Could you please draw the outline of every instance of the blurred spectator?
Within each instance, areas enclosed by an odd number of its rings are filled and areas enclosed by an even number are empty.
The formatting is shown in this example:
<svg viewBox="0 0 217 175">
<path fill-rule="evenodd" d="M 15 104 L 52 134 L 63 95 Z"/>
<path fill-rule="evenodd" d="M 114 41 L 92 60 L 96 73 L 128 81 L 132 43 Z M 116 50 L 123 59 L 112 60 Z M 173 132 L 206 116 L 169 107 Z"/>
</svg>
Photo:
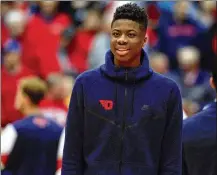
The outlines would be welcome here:
<svg viewBox="0 0 217 175">
<path fill-rule="evenodd" d="M 196 48 L 192 47 L 185 47 L 178 50 L 177 55 L 179 66 L 183 74 L 184 82 L 185 85 L 190 87 L 196 84 L 203 84 L 208 78 L 209 80 L 209 74 L 200 70 L 200 54 L 198 50 Z"/>
<path fill-rule="evenodd" d="M 214 1 L 201 1 L 199 2 L 200 8 L 200 10 L 198 10 L 197 19 L 202 22 L 202 23 L 206 28 L 210 28 L 213 23 L 214 23 L 215 17 L 213 14 L 216 7 L 216 2 Z"/>
<path fill-rule="evenodd" d="M 71 42 L 73 37 L 74 37 L 75 33 L 76 32 L 74 27 L 70 27 L 66 29 L 62 32 L 62 33 L 60 37 L 59 50 L 58 49 L 57 59 L 59 63 L 61 72 L 67 75 L 69 75 L 76 76 L 78 73 L 78 71 L 76 67 L 72 64 L 70 59 L 69 56 L 69 46 Z"/>
<path fill-rule="evenodd" d="M 23 34 L 25 29 L 25 27 L 27 20 L 26 22 L 26 17 L 24 13 L 20 10 L 17 10 L 15 9 L 10 11 L 6 14 L 5 19 L 5 23 L 9 31 L 10 35 L 10 37 L 19 39 Z"/>
<path fill-rule="evenodd" d="M 100 24 L 100 10 L 98 9 L 90 9 L 89 11 L 88 9 L 87 15 L 82 25 L 82 28 L 86 30 L 97 31 L 99 30 Z"/>
<path fill-rule="evenodd" d="M 61 33 L 65 29 L 71 25 L 71 20 L 67 15 L 62 13 L 58 13 L 57 8 L 59 2 L 55 1 L 39 1 L 40 9 L 40 13 L 33 15 L 28 24 L 26 32 L 26 41 L 24 47 L 24 52 L 23 63 L 36 72 L 41 76 L 45 78 L 49 73 L 54 72 L 60 72 L 60 66 L 56 57 L 58 51 Z"/>
<path fill-rule="evenodd" d="M 15 2 L 5 2 L 4 4 L 8 5 L 7 6 L 7 7 L 2 14 L 2 27 L 1 25 L 2 33 L 2 42 L 1 44 L 3 53 L 4 51 L 4 45 L 8 40 L 12 39 L 17 41 L 20 43 L 22 50 L 22 55 L 23 55 L 23 51 L 26 52 L 25 50 L 26 50 L 24 46 L 26 35 L 26 25 L 27 27 L 29 17 L 27 13 L 21 6 L 24 3 L 20 2 L 21 3 Z M 4 62 L 4 59 L 1 60 Z M 24 56 L 22 56 L 22 60 L 23 58 Z"/>
<path fill-rule="evenodd" d="M 214 93 L 214 92 L 209 86 L 207 83 L 210 77 L 209 73 L 200 69 L 200 54 L 198 50 L 196 48 L 192 47 L 185 47 L 180 49 L 179 49 L 177 54 L 180 70 L 178 73 L 180 77 L 180 81 L 182 97 L 184 98 L 184 107 L 188 108 L 184 110 L 187 110 L 188 115 L 191 115 L 199 110 L 206 103 L 213 99 Z"/>
<path fill-rule="evenodd" d="M 21 49 L 20 45 L 17 41 L 13 40 L 9 40 L 5 45 L 4 49 L 5 53 L 4 58 L 4 64 L 2 69 L 1 70 L 2 76 L 1 74 L 2 82 L 2 87 L 1 94 L 2 106 L 1 124 L 3 128 L 5 125 L 14 121 L 21 118 L 22 116 L 14 107 L 14 102 L 17 86 L 18 83 L 20 79 L 26 76 L 33 75 L 33 72 L 21 64 Z"/>
<path fill-rule="evenodd" d="M 207 28 L 212 21 L 212 17 L 210 15 L 209 17 L 210 11 L 212 14 L 212 9 L 214 9 L 215 8 L 214 1 L 189 1 L 189 5 L 187 9 L 186 8 L 186 13 L 188 16 L 190 18 L 196 21 L 197 21 L 198 25 L 201 25 L 201 27 Z M 165 2 L 159 1 L 157 2 L 152 2 L 150 3 L 155 3 L 158 8 L 162 11 L 166 11 L 172 13 L 173 13 L 175 9 L 174 7 L 176 3 L 175 1 L 169 1 Z M 208 20 L 209 21 L 205 21 L 206 17 Z"/>
<path fill-rule="evenodd" d="M 147 39 L 148 39 L 145 47 L 148 52 L 151 52 L 154 47 L 156 47 L 158 41 L 157 28 L 159 23 L 160 15 L 160 11 L 156 5 L 152 4 L 148 4 L 146 8 L 147 8 L 147 12 L 149 19 L 149 21 L 147 31 Z"/>
<path fill-rule="evenodd" d="M 99 9 L 91 9 L 87 11 L 87 15 L 82 26 L 78 29 L 75 35 L 75 36 L 69 46 L 69 56 L 71 61 L 73 65 L 77 70 L 78 72 L 76 73 L 80 73 L 88 69 L 88 57 L 92 43 L 93 40 L 100 28 L 100 13 Z"/>
<path fill-rule="evenodd" d="M 6 126 L 1 135 L 1 157 L 2 163 L 6 166 L 2 172 L 3 175 L 13 174 L 32 175 L 54 175 L 56 171 L 57 165 L 57 155 L 58 145 L 60 137 L 62 130 L 62 128 L 52 121 L 44 117 L 40 112 L 38 105 L 44 96 L 47 90 L 46 83 L 37 77 L 33 77 L 29 78 L 25 78 L 20 81 L 19 87 L 17 92 L 15 105 L 17 109 L 21 111 L 25 115 L 24 119 L 20 120 Z"/>
<path fill-rule="evenodd" d="M 3 41 L 3 47 L 6 42 L 12 38 L 13 39 L 15 39 L 21 43 L 19 44 L 22 44 L 24 39 L 24 33 L 27 21 L 27 19 L 25 15 L 21 10 L 17 9 L 14 9 L 7 12 L 4 17 L 4 23 L 3 27 L 5 25 L 4 29 L 7 33 Z"/>
<path fill-rule="evenodd" d="M 154 71 L 164 75 L 169 78 L 174 80 L 178 85 L 180 88 L 179 80 L 179 76 L 173 72 L 168 68 L 170 68 L 169 61 L 168 57 L 164 54 L 159 52 L 152 52 L 150 55 L 150 64 L 152 68 Z"/>
<path fill-rule="evenodd" d="M 2 41 L 1 45 L 4 53 L 4 45 L 12 39 L 12 40 L 16 40 L 21 45 L 22 51 L 22 56 L 23 54 L 24 47 L 23 47 L 25 40 L 26 26 L 28 21 L 26 15 L 22 10 L 14 8 L 14 3 L 10 3 L 10 5 L 8 11 L 4 12 L 3 20 L 1 28 L 2 28 Z M 2 61 L 4 62 L 4 56 Z M 23 59 L 23 56 L 22 57 Z"/>
<path fill-rule="evenodd" d="M 215 45 L 217 37 L 217 32 L 216 34 L 217 28 L 217 22 L 216 22 L 212 24 L 212 25 L 208 30 L 201 33 L 200 34 L 198 37 L 193 40 L 193 45 L 199 49 L 201 54 L 201 65 L 200 63 L 201 68 L 208 70 L 210 70 L 212 66 L 212 62 L 211 60 L 216 57 L 217 46 Z"/>
<path fill-rule="evenodd" d="M 150 56 L 150 62 L 151 66 L 153 69 L 155 71 L 161 74 L 166 74 L 169 70 L 169 61 L 166 55 L 162 53 L 152 53 Z"/>
<path fill-rule="evenodd" d="M 101 31 L 96 34 L 92 42 L 88 57 L 88 65 L 89 69 L 92 69 L 97 67 L 105 63 L 105 53 L 109 50 L 110 46 L 110 36 L 111 20 L 107 11 L 104 11 L 104 13 L 101 19 Z"/>
<path fill-rule="evenodd" d="M 169 58 L 171 66 L 171 68 L 176 69 L 178 65 L 177 62 L 176 55 L 176 51 L 180 48 L 186 46 L 191 45 L 193 39 L 203 30 L 199 24 L 194 20 L 193 19 L 188 17 L 187 13 L 188 7 L 189 9 L 190 2 L 186 1 L 177 1 L 174 6 L 174 13 L 168 12 L 161 12 L 161 16 L 160 19 L 157 34 L 158 32 L 158 40 L 157 49 L 161 52 L 165 53 Z"/>
<path fill-rule="evenodd" d="M 1 2 L 1 47 L 3 50 L 3 46 L 4 44 L 7 40 L 9 36 L 9 32 L 6 26 L 4 18 L 7 13 L 9 12 L 11 5 L 11 3 L 7 2 L 3 2 L 5 1 Z"/>
<path fill-rule="evenodd" d="M 47 77 L 48 91 L 45 97 L 40 103 L 40 107 L 41 111 L 44 115 L 44 116 L 49 118 L 53 120 L 58 124 L 63 127 L 65 126 L 66 118 L 68 110 L 67 105 L 66 107 L 65 101 L 66 95 L 67 97 L 66 90 L 64 84 L 64 77 L 60 74 L 51 74 Z"/>
<path fill-rule="evenodd" d="M 76 27 L 78 27 L 78 28 L 83 25 L 84 21 L 88 14 L 88 10 L 93 9 L 100 9 L 98 10 L 103 11 L 106 7 L 109 2 L 105 1 L 71 1 L 71 9 L 70 11 L 74 22 Z"/>
</svg>

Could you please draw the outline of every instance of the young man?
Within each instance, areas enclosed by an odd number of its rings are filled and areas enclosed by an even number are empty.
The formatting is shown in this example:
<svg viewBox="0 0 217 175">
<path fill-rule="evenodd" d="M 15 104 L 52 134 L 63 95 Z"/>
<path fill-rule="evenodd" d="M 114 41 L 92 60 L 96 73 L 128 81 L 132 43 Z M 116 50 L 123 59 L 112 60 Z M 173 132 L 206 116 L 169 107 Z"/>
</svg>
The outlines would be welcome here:
<svg viewBox="0 0 217 175">
<path fill-rule="evenodd" d="M 74 86 L 69 109 L 65 133 L 65 141 L 62 166 L 62 175 L 150 175 L 181 175 L 182 150 L 181 148 L 182 126 L 182 108 L 180 92 L 176 84 L 172 81 L 161 75 L 154 72 L 150 69 L 147 55 L 142 48 L 146 42 L 146 32 L 148 20 L 144 10 L 135 4 L 128 3 L 116 9 L 111 26 L 111 49 L 106 54 L 106 63 L 99 68 L 85 72 L 78 77 Z"/>
<path fill-rule="evenodd" d="M 54 122 L 46 118 L 41 115 L 38 106 L 39 103 L 42 99 L 46 91 L 46 84 L 40 79 L 36 77 L 30 77 L 21 80 L 18 90 L 16 98 L 16 102 L 15 107 L 28 117 L 23 119 L 7 125 L 5 129 L 2 131 L 1 138 L 1 158 L 2 162 L 5 167 L 1 174 L 6 175 L 10 175 L 10 173 L 14 175 L 54 175 L 57 167 L 57 151 L 62 128 Z"/>
<path fill-rule="evenodd" d="M 217 111 L 216 113 L 217 105 L 216 98 L 213 102 L 204 107 L 202 111 L 195 115 L 184 121 L 183 128 L 183 143 L 184 147 L 183 152 L 183 175 L 212 175 L 217 174 L 217 156 L 216 127 Z M 217 64 L 216 67 L 213 71 L 213 75 L 210 79 L 210 83 L 211 87 L 217 90 Z"/>
</svg>

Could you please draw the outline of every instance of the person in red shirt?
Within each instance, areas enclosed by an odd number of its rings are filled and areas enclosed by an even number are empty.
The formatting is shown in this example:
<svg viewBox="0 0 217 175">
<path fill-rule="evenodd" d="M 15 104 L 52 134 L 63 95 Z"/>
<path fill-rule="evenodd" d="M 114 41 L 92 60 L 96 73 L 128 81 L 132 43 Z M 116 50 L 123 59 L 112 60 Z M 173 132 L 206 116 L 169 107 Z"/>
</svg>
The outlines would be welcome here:
<svg viewBox="0 0 217 175">
<path fill-rule="evenodd" d="M 5 53 L 4 58 L 4 64 L 1 70 L 2 85 L 1 94 L 1 98 L 2 102 L 1 107 L 2 107 L 1 114 L 2 119 L 1 120 L 1 126 L 3 127 L 7 124 L 22 118 L 22 114 L 15 109 L 13 103 L 14 105 L 14 100 L 16 95 L 17 85 L 20 79 L 27 76 L 33 75 L 33 72 L 27 68 L 22 65 L 20 60 L 21 56 L 21 50 L 20 45 L 17 41 L 13 40 L 9 40 L 5 45 L 4 49 Z"/>
<path fill-rule="evenodd" d="M 61 74 L 53 73 L 49 75 L 47 79 L 48 87 L 48 92 L 44 99 L 40 102 L 40 107 L 41 111 L 46 117 L 51 118 L 57 123 L 61 126 L 65 127 L 66 118 L 68 110 L 68 109 L 65 103 L 65 99 L 67 94 L 64 86 L 64 80 L 62 75 Z"/>
<path fill-rule="evenodd" d="M 90 53 L 92 45 L 93 40 L 100 28 L 100 14 L 101 16 L 100 10 L 94 9 L 90 9 L 87 11 L 87 15 L 83 23 L 82 27 L 79 28 L 76 33 L 72 40 L 72 41 L 69 45 L 69 58 L 71 61 L 72 65 L 77 69 L 78 73 L 81 73 L 85 71 L 89 68 L 88 65 L 88 57 Z"/>
<path fill-rule="evenodd" d="M 58 12 L 58 3 L 60 2 L 54 1 L 41 1 L 39 3 L 40 9 L 39 13 L 32 16 L 27 26 L 26 32 L 26 36 L 24 46 L 24 56 L 22 60 L 24 64 L 33 70 L 35 70 L 41 77 L 46 78 L 50 73 L 55 72 L 60 72 L 60 66 L 56 57 L 59 46 L 60 38 L 62 31 L 71 25 L 72 21 L 70 19 L 66 14 Z"/>
</svg>

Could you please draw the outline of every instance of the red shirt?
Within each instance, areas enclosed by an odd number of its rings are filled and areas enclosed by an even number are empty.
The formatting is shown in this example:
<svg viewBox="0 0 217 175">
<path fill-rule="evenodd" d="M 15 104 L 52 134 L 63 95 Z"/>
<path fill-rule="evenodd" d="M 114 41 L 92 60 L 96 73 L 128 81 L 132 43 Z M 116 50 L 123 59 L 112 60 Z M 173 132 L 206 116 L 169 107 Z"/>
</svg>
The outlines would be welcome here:
<svg viewBox="0 0 217 175">
<path fill-rule="evenodd" d="M 82 31 L 78 31 L 72 41 L 69 47 L 69 58 L 72 64 L 78 71 L 80 73 L 87 70 L 88 66 L 87 60 L 91 45 L 93 40 L 96 33 L 96 31 L 90 31 L 80 30 Z"/>
<path fill-rule="evenodd" d="M 47 21 L 40 15 L 34 15 L 27 25 L 25 39 L 23 46 L 23 51 L 24 53 L 23 58 L 23 62 L 26 66 L 40 74 L 40 75 L 45 76 L 50 72 L 54 71 L 59 70 L 59 66 L 55 56 L 56 56 L 57 50 L 59 46 L 60 36 L 61 32 L 71 24 L 71 22 L 68 16 L 64 14 L 58 14 L 52 19 L 53 20 Z M 41 72 L 44 71 L 46 72 Z"/>
<path fill-rule="evenodd" d="M 15 121 L 22 118 L 22 114 L 14 108 L 14 102 L 16 94 L 18 83 L 19 80 L 24 77 L 28 76 L 33 75 L 32 71 L 25 67 L 22 67 L 20 72 L 16 74 L 13 75 L 8 73 L 3 67 L 1 71 L 2 75 L 2 84 L 1 95 L 2 105 L 1 103 L 2 109 L 2 115 L 1 113 L 2 118 L 1 123 L 2 127 L 3 127 L 7 124 Z"/>
</svg>

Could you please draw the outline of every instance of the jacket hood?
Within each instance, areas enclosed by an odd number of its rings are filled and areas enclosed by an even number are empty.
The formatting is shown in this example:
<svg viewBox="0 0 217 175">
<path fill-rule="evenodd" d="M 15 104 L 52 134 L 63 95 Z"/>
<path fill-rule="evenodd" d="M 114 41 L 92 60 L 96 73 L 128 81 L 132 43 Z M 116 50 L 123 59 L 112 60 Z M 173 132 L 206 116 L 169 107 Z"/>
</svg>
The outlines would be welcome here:
<svg viewBox="0 0 217 175">
<path fill-rule="evenodd" d="M 149 60 L 147 55 L 145 51 L 142 48 L 141 53 L 142 51 L 141 58 L 141 64 L 140 66 L 136 68 L 132 68 L 116 67 L 114 64 L 114 56 L 110 49 L 106 54 L 105 57 L 105 64 L 103 64 L 100 68 L 103 73 L 112 79 L 117 80 L 123 80 L 130 82 L 134 82 L 138 81 L 142 79 L 146 79 L 150 77 L 152 75 L 153 71 L 149 66 Z M 127 74 L 127 80 L 126 77 L 126 72 Z"/>
</svg>

